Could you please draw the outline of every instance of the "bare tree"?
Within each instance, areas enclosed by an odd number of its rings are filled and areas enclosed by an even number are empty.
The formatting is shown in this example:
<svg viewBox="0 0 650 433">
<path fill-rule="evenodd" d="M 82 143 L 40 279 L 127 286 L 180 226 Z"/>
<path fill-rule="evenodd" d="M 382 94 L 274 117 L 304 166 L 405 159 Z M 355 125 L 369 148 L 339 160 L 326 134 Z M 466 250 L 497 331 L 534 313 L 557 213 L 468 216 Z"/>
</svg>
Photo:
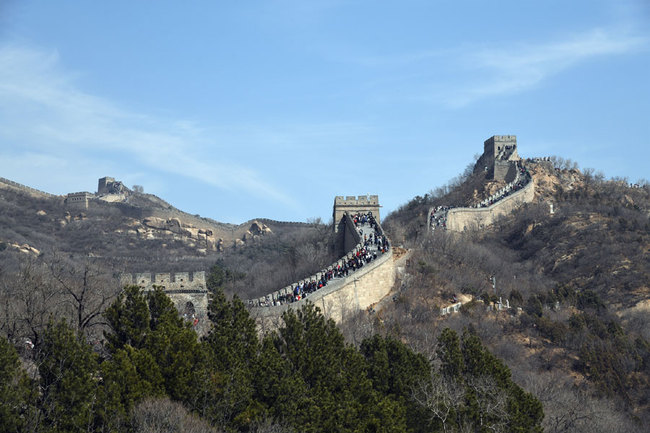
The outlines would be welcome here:
<svg viewBox="0 0 650 433">
<path fill-rule="evenodd" d="M 505 432 L 509 418 L 507 410 L 507 397 L 504 391 L 500 389 L 493 378 L 486 376 L 480 376 L 478 377 L 470 377 L 466 382 L 468 388 L 474 392 L 478 406 L 479 420 L 479 425 L 483 428 L 496 432 Z"/>
<path fill-rule="evenodd" d="M 439 420 L 442 424 L 444 432 L 450 431 L 450 423 L 462 404 L 464 394 L 465 390 L 463 385 L 447 378 L 432 373 L 429 380 L 423 381 L 415 385 L 411 394 L 413 400 L 428 412 L 430 421 Z"/>
<path fill-rule="evenodd" d="M 0 330 L 17 345 L 36 344 L 40 341 L 42 331 L 52 317 L 66 319 L 78 330 L 89 335 L 92 329 L 102 324 L 102 313 L 113 300 L 119 291 L 119 286 L 115 280 L 98 266 L 87 263 L 79 265 L 66 260 L 62 256 L 55 254 L 44 258 L 27 258 L 22 260 L 18 271 L 4 274 L 0 281 Z"/>
<path fill-rule="evenodd" d="M 135 407 L 131 419 L 131 429 L 136 433 L 217 433 L 220 431 L 211 426 L 205 421 L 189 412 L 182 404 L 165 399 L 149 399 L 142 402 Z"/>
<path fill-rule="evenodd" d="M 64 261 L 59 255 L 54 255 L 49 265 L 50 274 L 65 297 L 68 304 L 72 307 L 73 321 L 80 332 L 87 332 L 90 327 L 100 324 L 101 315 L 105 309 L 112 302 L 119 292 L 118 284 L 98 266 L 87 263 L 77 265 Z"/>
<path fill-rule="evenodd" d="M 0 328 L 10 341 L 20 346 L 26 344 L 33 345 L 39 342 L 43 331 L 50 318 L 61 311 L 63 301 L 58 290 L 52 285 L 41 263 L 31 257 L 21 263 L 20 268 L 17 272 L 3 276 L 0 283 Z"/>
</svg>

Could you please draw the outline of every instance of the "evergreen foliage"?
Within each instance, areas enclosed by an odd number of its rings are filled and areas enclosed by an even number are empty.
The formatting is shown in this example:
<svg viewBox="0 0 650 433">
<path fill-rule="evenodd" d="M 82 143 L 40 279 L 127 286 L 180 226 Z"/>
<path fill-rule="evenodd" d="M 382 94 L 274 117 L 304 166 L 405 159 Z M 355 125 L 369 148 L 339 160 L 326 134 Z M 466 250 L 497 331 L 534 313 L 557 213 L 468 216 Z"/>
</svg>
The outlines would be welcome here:
<svg viewBox="0 0 650 433">
<path fill-rule="evenodd" d="M 51 432 L 86 432 L 95 422 L 94 416 L 99 398 L 99 381 L 96 375 L 98 368 L 98 359 L 89 346 L 73 330 L 65 321 L 50 322 L 45 332 L 37 360 L 39 368 L 41 395 L 39 405 L 42 411 L 44 431 Z"/>
<path fill-rule="evenodd" d="M 36 390 L 22 368 L 14 348 L 4 339 L 0 340 L 0 400 L 0 425 L 3 431 L 87 432 L 138 431 L 148 425 L 162 427 L 166 423 L 207 429 L 205 422 L 224 432 L 272 431 L 290 430 L 304 432 L 414 432 L 447 431 L 471 426 L 476 431 L 489 431 L 496 427 L 519 432 L 538 432 L 542 414 L 540 402 L 511 382 L 509 369 L 485 349 L 476 336 L 466 332 L 461 339 L 452 330 L 444 330 L 439 339 L 440 368 L 433 368 L 427 359 L 394 338 L 375 335 L 363 341 L 359 348 L 347 344 L 334 322 L 325 318 L 313 304 L 307 303 L 301 310 L 288 310 L 279 329 L 258 338 L 255 322 L 237 296 L 229 301 L 218 287 L 208 308 L 213 327 L 200 342 L 189 324 L 180 318 L 171 301 L 161 289 L 147 292 L 131 285 L 106 311 L 106 318 L 113 332 L 107 333 L 103 360 L 65 321 L 50 322 L 37 351 L 41 393 L 36 401 Z M 157 412 L 154 401 L 160 401 L 174 414 Z M 445 388 L 435 387 L 444 380 Z M 194 418 L 186 409 L 202 419 Z"/>
<path fill-rule="evenodd" d="M 0 337 L 0 431 L 10 433 L 28 430 L 34 420 L 36 390 L 34 385 L 22 368 L 18 354 L 13 346 L 4 337 Z"/>
<path fill-rule="evenodd" d="M 432 413 L 430 418 L 445 430 L 467 428 L 478 432 L 499 431 L 526 432 L 541 432 L 541 422 L 543 418 L 543 410 L 541 402 L 514 383 L 511 379 L 511 373 L 507 366 L 484 347 L 477 336 L 467 331 L 459 338 L 455 331 L 448 329 L 443 330 L 438 341 L 438 355 L 441 362 L 439 373 L 433 372 L 431 381 L 420 388 L 420 394 L 415 398 Z M 454 388 L 463 390 L 459 395 L 455 393 Z"/>
</svg>

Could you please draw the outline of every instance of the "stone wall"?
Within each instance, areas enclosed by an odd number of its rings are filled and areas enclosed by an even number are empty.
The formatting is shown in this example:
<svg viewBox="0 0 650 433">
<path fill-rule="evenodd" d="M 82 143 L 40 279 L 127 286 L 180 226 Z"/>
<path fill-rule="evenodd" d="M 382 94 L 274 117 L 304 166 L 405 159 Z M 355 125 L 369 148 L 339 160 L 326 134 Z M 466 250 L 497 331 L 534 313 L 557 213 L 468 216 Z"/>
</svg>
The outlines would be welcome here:
<svg viewBox="0 0 650 433">
<path fill-rule="evenodd" d="M 494 168 L 493 179 L 508 182 L 510 182 L 514 180 L 516 176 L 517 166 L 515 162 L 509 161 L 499 161 L 494 161 Z"/>
<path fill-rule="evenodd" d="M 153 290 L 155 285 L 160 286 L 170 298 L 181 316 L 191 322 L 199 335 L 204 335 L 210 329 L 207 314 L 209 299 L 204 270 L 195 272 L 163 273 L 148 273 L 120 274 L 120 285 L 138 285 L 146 291 Z"/>
<path fill-rule="evenodd" d="M 173 273 L 175 274 L 165 273 L 159 273 L 155 274 L 149 273 L 120 274 L 120 283 L 123 285 L 130 285 L 134 284 L 142 287 L 146 290 L 152 290 L 154 285 L 162 286 L 165 291 L 207 291 L 204 271 L 198 271 L 191 273 L 187 272 Z"/>
<path fill-rule="evenodd" d="M 109 185 L 114 183 L 115 179 L 111 177 L 103 177 L 98 180 L 98 189 L 97 193 L 98 195 L 107 194 L 109 193 Z"/>
<path fill-rule="evenodd" d="M 296 283 L 257 299 L 249 300 L 251 316 L 255 318 L 262 330 L 277 328 L 281 321 L 281 315 L 290 308 L 299 309 L 307 302 L 311 302 L 321 309 L 325 316 L 339 322 L 348 315 L 369 307 L 380 300 L 390 292 L 394 284 L 396 276 L 396 268 L 393 258 L 392 246 L 388 251 L 349 275 L 345 278 L 330 280 L 326 286 L 310 294 L 305 298 L 296 302 L 280 305 L 274 305 L 276 300 L 285 295 L 291 294 Z M 357 236 L 350 235 L 348 242 L 357 241 L 356 245 L 334 264 L 329 267 L 334 269 L 338 264 L 342 264 L 353 257 L 355 253 L 363 248 L 362 240 L 355 227 L 352 219 L 348 214 L 344 214 L 341 220 L 346 227 L 341 227 L 341 231 L 345 232 L 350 229 Z M 297 284 L 320 280 L 323 274 L 320 272 L 297 282 Z M 379 231 L 383 232 L 379 224 Z"/>
<path fill-rule="evenodd" d="M 65 205 L 71 208 L 80 209 L 88 209 L 88 200 L 94 196 L 88 192 L 78 192 L 76 193 L 71 193 L 67 194 L 65 201 Z"/>
<path fill-rule="evenodd" d="M 275 306 L 252 308 L 251 314 L 263 329 L 272 329 L 278 326 L 281 314 L 291 308 L 296 310 L 301 308 L 306 302 L 310 302 L 321 309 L 325 316 L 339 322 L 349 315 L 353 314 L 360 310 L 366 309 L 380 300 L 390 292 L 395 282 L 396 274 L 396 269 L 393 258 L 393 248 L 359 270 L 340 280 L 332 280 L 327 286 L 312 293 L 304 299 L 293 303 Z"/>
<path fill-rule="evenodd" d="M 38 190 L 16 182 L 10 180 L 2 177 L 0 177 L 0 182 L 13 187 L 24 191 L 29 193 L 34 194 L 40 195 L 48 197 L 58 197 L 58 196 L 42 191 Z"/>
<path fill-rule="evenodd" d="M 496 135 L 485 140 L 483 153 L 475 165 L 474 172 L 485 171 L 488 179 L 504 180 L 509 181 L 508 177 L 510 170 L 514 169 L 514 165 L 509 161 L 517 161 L 520 159 L 517 152 L 517 143 L 515 135 Z"/>
<path fill-rule="evenodd" d="M 357 247 L 361 242 L 361 238 L 359 233 L 355 226 L 353 221 L 349 214 L 346 213 L 340 221 L 338 231 L 337 248 L 341 256 L 346 255 Z"/>
<path fill-rule="evenodd" d="M 256 221 L 267 224 L 279 225 L 292 226 L 300 225 L 301 226 L 312 226 L 315 224 L 307 222 L 287 221 L 280 221 L 267 218 L 257 218 Z M 249 223 L 256 220 L 251 220 L 241 225 L 244 225 Z"/>
<path fill-rule="evenodd" d="M 498 218 L 508 214 L 523 204 L 532 202 L 534 199 L 534 178 L 529 183 L 520 190 L 511 194 L 488 207 L 482 208 L 456 208 L 449 210 L 447 217 L 447 229 L 460 232 L 467 230 L 479 229 L 493 224 Z"/>
</svg>

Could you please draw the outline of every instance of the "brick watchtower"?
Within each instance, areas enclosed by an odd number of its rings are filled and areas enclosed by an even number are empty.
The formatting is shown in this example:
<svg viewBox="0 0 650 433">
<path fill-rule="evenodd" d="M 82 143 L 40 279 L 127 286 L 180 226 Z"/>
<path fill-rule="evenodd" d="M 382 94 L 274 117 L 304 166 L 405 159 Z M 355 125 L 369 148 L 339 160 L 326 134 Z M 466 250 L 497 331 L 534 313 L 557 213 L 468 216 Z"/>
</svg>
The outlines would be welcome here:
<svg viewBox="0 0 650 433">
<path fill-rule="evenodd" d="M 484 152 L 477 162 L 474 168 L 474 172 L 485 171 L 488 179 L 505 181 L 509 181 L 513 178 L 516 164 L 520 159 L 517 152 L 517 140 L 515 135 L 495 135 L 484 141 Z"/>
<path fill-rule="evenodd" d="M 371 213 L 379 224 L 380 222 L 380 215 L 379 211 L 380 207 L 378 199 L 378 195 L 365 195 L 361 196 L 335 196 L 333 211 L 334 230 L 338 231 L 338 223 L 346 212 L 350 214 L 363 213 L 373 212 Z"/>
</svg>

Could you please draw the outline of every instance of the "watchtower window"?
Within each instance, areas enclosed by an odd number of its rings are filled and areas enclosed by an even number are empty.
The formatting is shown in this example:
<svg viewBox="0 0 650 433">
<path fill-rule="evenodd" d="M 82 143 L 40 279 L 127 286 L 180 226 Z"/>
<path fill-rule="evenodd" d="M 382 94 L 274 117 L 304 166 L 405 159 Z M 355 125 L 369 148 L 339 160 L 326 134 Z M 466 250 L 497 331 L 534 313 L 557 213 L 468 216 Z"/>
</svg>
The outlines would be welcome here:
<svg viewBox="0 0 650 433">
<path fill-rule="evenodd" d="M 195 308 L 194 304 L 190 301 L 188 301 L 185 306 L 185 308 L 184 315 L 189 318 L 189 317 L 193 317 L 195 314 Z"/>
</svg>

